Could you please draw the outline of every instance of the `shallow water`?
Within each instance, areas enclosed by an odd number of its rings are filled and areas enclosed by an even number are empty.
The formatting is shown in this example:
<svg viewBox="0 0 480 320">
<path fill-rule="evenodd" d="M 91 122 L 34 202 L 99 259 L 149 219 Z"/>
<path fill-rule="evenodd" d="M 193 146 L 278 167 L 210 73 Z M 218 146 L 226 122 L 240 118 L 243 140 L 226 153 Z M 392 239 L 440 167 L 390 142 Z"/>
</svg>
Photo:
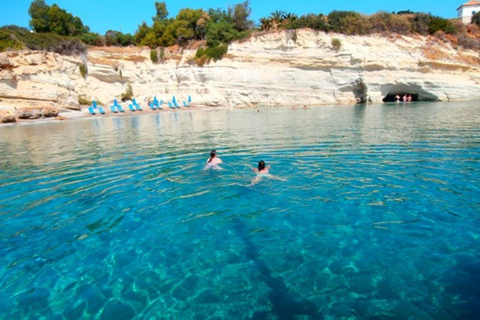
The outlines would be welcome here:
<svg viewBox="0 0 480 320">
<path fill-rule="evenodd" d="M 480 317 L 480 220 L 480 107 L 478 102 L 342 107 L 324 107 L 294 110 L 288 109 L 190 111 L 115 118 L 99 118 L 55 123 L 0 127 L 0 318 L 93 319 L 366 319 L 376 318 L 455 319 Z M 265 179 L 250 187 L 254 174 L 251 169 L 261 159 L 272 165 L 271 173 L 287 181 Z M 216 148 L 225 164 L 222 171 L 202 171 L 210 150 Z"/>
</svg>

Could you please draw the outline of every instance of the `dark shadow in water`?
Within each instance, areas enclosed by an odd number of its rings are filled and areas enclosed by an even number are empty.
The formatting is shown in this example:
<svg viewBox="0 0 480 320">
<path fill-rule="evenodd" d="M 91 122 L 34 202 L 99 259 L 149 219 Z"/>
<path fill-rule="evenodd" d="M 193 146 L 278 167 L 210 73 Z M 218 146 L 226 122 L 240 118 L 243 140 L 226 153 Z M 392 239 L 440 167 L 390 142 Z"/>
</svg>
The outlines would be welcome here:
<svg viewBox="0 0 480 320">
<path fill-rule="evenodd" d="M 287 287 L 283 279 L 279 277 L 274 277 L 266 265 L 264 261 L 258 259 L 257 249 L 248 236 L 245 224 L 238 219 L 233 219 L 233 225 L 234 229 L 245 244 L 245 254 L 248 260 L 253 261 L 258 270 L 263 277 L 266 284 L 272 290 L 268 297 L 272 305 L 271 313 L 272 313 L 280 320 L 284 320 L 295 319 L 296 316 L 306 316 L 312 319 L 323 319 L 322 315 L 318 313 L 318 307 L 313 303 L 307 300 L 300 301 L 296 301 Z M 262 312 L 256 311 L 251 319 L 268 319 L 269 312 L 265 311 Z"/>
<path fill-rule="evenodd" d="M 451 314 L 452 318 L 471 319 L 480 319 L 480 262 L 473 262 L 475 261 L 479 261 L 472 258 L 460 263 L 451 270 L 447 277 L 446 282 L 447 280 L 446 291 L 451 295 L 460 297 L 463 302 L 451 310 L 454 314 Z"/>
</svg>

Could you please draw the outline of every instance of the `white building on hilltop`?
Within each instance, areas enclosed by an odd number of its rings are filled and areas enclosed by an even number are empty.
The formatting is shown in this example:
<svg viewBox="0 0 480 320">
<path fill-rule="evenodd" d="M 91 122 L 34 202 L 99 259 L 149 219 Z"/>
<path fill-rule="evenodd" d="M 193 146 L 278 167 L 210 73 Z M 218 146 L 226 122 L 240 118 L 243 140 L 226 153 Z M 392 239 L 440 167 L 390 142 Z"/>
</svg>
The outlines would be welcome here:
<svg viewBox="0 0 480 320">
<path fill-rule="evenodd" d="M 480 11 L 480 1 L 474 0 L 470 0 L 462 5 L 457 9 L 458 15 L 458 16 L 464 24 L 468 24 L 472 22 L 471 21 L 472 17 L 475 13 Z"/>
</svg>

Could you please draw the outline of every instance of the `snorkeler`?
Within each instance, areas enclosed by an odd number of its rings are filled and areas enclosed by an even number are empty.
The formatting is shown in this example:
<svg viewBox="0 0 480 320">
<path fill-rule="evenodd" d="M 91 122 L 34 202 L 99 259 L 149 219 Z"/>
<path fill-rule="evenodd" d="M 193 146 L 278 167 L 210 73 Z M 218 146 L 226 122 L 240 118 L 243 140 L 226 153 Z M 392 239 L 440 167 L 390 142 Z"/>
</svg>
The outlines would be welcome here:
<svg viewBox="0 0 480 320">
<path fill-rule="evenodd" d="M 212 150 L 210 153 L 210 157 L 206 162 L 205 170 L 206 170 L 210 168 L 215 169 L 221 169 L 218 165 L 222 163 L 223 163 L 221 159 L 217 157 L 217 153 L 216 150 Z"/>
</svg>

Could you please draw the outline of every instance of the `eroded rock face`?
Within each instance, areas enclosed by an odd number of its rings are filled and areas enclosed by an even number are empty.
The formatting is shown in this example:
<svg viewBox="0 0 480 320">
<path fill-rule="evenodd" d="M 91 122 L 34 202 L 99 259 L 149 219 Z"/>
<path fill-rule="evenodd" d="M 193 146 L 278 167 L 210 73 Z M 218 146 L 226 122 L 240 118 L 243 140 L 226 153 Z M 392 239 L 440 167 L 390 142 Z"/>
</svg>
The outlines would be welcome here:
<svg viewBox="0 0 480 320">
<path fill-rule="evenodd" d="M 18 118 L 23 119 L 36 119 L 45 118 L 56 117 L 58 116 L 58 112 L 56 108 L 50 107 L 24 107 L 26 108 L 17 109 L 17 112 Z"/>
<path fill-rule="evenodd" d="M 16 118 L 14 114 L 10 111 L 0 110 L 0 122 L 3 123 L 11 123 L 16 122 Z"/>
<path fill-rule="evenodd" d="M 457 50 L 430 37 L 408 37 L 393 35 L 387 38 L 379 36 L 349 36 L 305 30 L 296 31 L 296 37 L 292 37 L 292 30 L 256 35 L 247 40 L 230 45 L 226 56 L 222 60 L 199 67 L 194 62 L 195 50 L 167 50 L 164 63 L 153 64 L 150 59 L 150 48 L 90 48 L 87 57 L 66 57 L 53 53 L 21 51 L 0 53 L 0 98 L 42 102 L 64 108 L 79 109 L 78 96 L 108 104 L 125 92 L 128 84 L 132 86 L 137 102 L 144 104 L 153 96 L 168 101 L 174 96 L 181 102 L 191 95 L 195 104 L 210 106 L 302 105 L 343 104 L 362 102 L 380 103 L 386 96 L 404 93 L 414 94 L 420 100 L 438 100 L 442 101 L 480 99 L 480 73 L 478 52 Z M 88 63 L 88 75 L 84 78 L 80 73 L 81 63 Z M 337 50 L 331 45 L 334 38 L 340 39 L 341 48 Z"/>
</svg>

